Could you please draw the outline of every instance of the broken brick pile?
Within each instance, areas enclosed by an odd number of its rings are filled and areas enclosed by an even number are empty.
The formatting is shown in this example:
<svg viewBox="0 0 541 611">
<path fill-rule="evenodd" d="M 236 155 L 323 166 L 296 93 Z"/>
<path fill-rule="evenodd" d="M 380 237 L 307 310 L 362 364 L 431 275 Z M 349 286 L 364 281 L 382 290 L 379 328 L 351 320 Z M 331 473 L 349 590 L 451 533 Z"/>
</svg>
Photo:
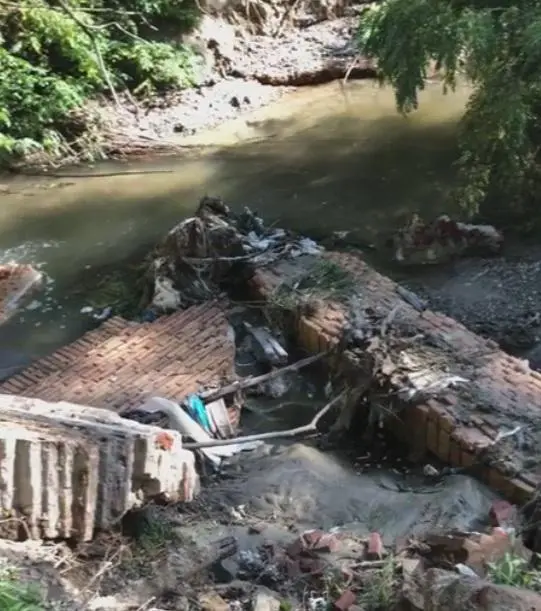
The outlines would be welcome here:
<svg viewBox="0 0 541 611">
<path fill-rule="evenodd" d="M 376 532 L 370 534 L 366 540 L 357 540 L 341 533 L 329 533 L 318 529 L 306 531 L 285 548 L 285 553 L 282 558 L 282 564 L 288 577 L 294 578 L 303 573 L 316 576 L 324 574 L 329 565 L 326 555 L 339 556 L 344 553 L 347 560 L 355 556 L 357 560 L 381 560 L 386 554 L 380 535 Z M 348 572 L 344 565 L 344 573 Z"/>
<path fill-rule="evenodd" d="M 178 401 L 206 386 L 232 380 L 235 376 L 234 369 L 235 346 L 228 335 L 228 324 L 225 311 L 221 304 L 210 302 L 162 317 L 151 323 L 130 322 L 120 317 L 113 317 L 71 344 L 38 361 L 0 385 L 0 393 L 15 394 L 51 401 L 65 401 L 118 411 L 137 407 L 155 395 Z"/>
<path fill-rule="evenodd" d="M 395 282 L 375 271 L 358 255 L 332 252 L 324 255 L 352 274 L 356 281 L 363 306 L 379 313 L 384 317 L 400 304 L 400 319 L 418 334 L 432 339 L 441 360 L 446 362 L 451 373 L 468 369 L 468 383 L 461 388 L 446 391 L 442 396 L 407 406 L 401 413 L 401 418 L 390 419 L 394 432 L 408 441 L 417 453 L 429 451 L 446 463 L 459 467 L 470 467 L 486 449 L 492 446 L 501 428 L 507 428 L 510 423 L 541 421 L 541 374 L 531 370 L 524 362 L 501 351 L 495 342 L 481 338 L 456 321 L 442 314 L 427 310 L 421 315 L 399 295 Z M 522 503 L 530 498 L 535 488 L 541 481 L 541 471 L 528 466 L 530 457 L 519 447 L 514 447 L 502 462 L 479 466 L 478 476 L 513 502 Z M 297 338 L 302 347 L 313 353 L 328 350 L 337 344 L 345 327 L 347 314 L 342 304 L 328 301 L 312 311 L 300 313 L 297 320 Z M 260 298 L 265 298 L 290 274 L 295 263 L 287 261 L 256 271 L 251 284 Z M 422 359 L 422 341 L 419 354 L 414 355 Z"/>
<path fill-rule="evenodd" d="M 477 576 L 479 587 L 485 588 L 484 578 L 491 563 L 500 561 L 508 554 L 518 555 L 526 561 L 532 556 L 513 535 L 514 531 L 507 523 L 505 527 L 495 527 L 486 533 L 472 533 L 452 532 L 447 534 L 429 533 L 418 540 L 414 538 L 396 544 L 392 549 L 385 549 L 380 534 L 375 531 L 363 539 L 344 532 L 327 532 L 320 530 L 305 531 L 283 549 L 275 550 L 272 555 L 289 579 L 296 581 L 301 577 L 319 579 L 332 572 L 340 571 L 343 579 L 337 581 L 343 585 L 331 607 L 336 611 L 353 611 L 358 609 L 359 591 L 369 572 L 374 575 L 385 566 L 386 559 L 392 560 L 398 575 L 401 569 L 403 580 L 415 569 L 425 571 L 431 567 L 445 567 L 447 571 L 455 567 L 464 567 L 459 572 L 469 571 L 470 578 Z M 513 508 L 509 503 L 498 501 L 499 506 L 493 506 L 490 513 L 491 519 L 495 518 L 496 513 L 505 511 L 505 517 L 510 518 Z"/>
<path fill-rule="evenodd" d="M 21 302 L 29 293 L 42 284 L 43 275 L 30 265 L 24 264 L 12 263 L 0 265 L 0 323 L 6 322 L 20 306 Z"/>
</svg>

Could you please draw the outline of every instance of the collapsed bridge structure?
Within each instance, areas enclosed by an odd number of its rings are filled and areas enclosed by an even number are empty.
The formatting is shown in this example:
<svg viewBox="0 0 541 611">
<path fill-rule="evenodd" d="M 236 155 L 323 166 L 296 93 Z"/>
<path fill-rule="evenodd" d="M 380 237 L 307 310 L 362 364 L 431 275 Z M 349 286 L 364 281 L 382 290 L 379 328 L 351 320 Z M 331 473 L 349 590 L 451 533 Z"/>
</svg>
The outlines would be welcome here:
<svg viewBox="0 0 541 611">
<path fill-rule="evenodd" d="M 177 432 L 138 423 L 119 416 L 121 411 L 137 407 L 156 395 L 178 402 L 201 388 L 220 384 L 234 378 L 235 347 L 228 334 L 228 322 L 223 303 L 210 302 L 162 317 L 153 323 L 130 322 L 120 317 L 111 318 L 73 343 L 36 362 L 0 385 L 0 513 L 3 518 L 0 536 L 13 537 L 23 526 L 32 538 L 72 538 L 89 541 L 96 529 L 109 529 L 129 510 L 159 495 L 172 500 L 191 501 L 199 488 L 194 453 L 183 448 L 182 436 Z M 233 422 L 239 414 L 230 413 Z"/>
<path fill-rule="evenodd" d="M 391 329 L 378 333 L 377 342 L 365 342 L 364 350 L 371 358 L 358 358 L 359 350 L 344 350 L 342 354 L 349 359 L 359 386 L 367 389 L 370 384 L 383 391 L 392 406 L 393 417 L 387 419 L 387 425 L 419 454 L 430 452 L 446 463 L 458 468 L 475 468 L 475 474 L 513 502 L 522 503 L 530 498 L 541 480 L 541 462 L 535 449 L 541 447 L 541 374 L 530 369 L 527 362 L 513 357 L 502 351 L 495 342 L 476 335 L 451 318 L 423 308 L 392 280 L 379 274 L 358 255 L 328 252 L 322 256 L 350 274 L 355 286 L 355 309 L 361 318 L 369 313 Z M 313 307 L 298 310 L 295 323 L 297 341 L 310 353 L 334 349 L 351 325 L 352 313 L 348 305 L 339 301 L 321 300 Z M 299 258 L 294 261 L 279 261 L 268 267 L 256 270 L 251 281 L 255 294 L 270 300 L 276 288 L 285 284 L 293 285 L 312 264 L 308 258 Z"/>
</svg>

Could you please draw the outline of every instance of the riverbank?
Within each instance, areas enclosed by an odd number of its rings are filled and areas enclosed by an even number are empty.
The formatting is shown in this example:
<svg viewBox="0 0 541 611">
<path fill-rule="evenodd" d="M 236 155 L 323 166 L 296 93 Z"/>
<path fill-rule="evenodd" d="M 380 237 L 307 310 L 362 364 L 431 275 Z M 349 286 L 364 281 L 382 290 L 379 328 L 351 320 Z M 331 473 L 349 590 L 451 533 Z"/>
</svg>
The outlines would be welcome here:
<svg viewBox="0 0 541 611">
<path fill-rule="evenodd" d="M 58 166 L 98 160 L 134 158 L 181 151 L 196 146 L 194 139 L 200 133 L 231 120 L 243 117 L 274 102 L 298 87 L 321 84 L 346 77 L 350 79 L 375 76 L 375 70 L 369 63 L 356 57 L 354 35 L 361 2 L 339 11 L 335 2 L 323 17 L 319 7 L 312 5 L 300 16 L 285 24 L 267 11 L 254 28 L 254 18 L 242 18 L 238 12 L 204 16 L 198 28 L 182 41 L 199 51 L 199 63 L 195 87 L 138 100 L 128 94 L 120 94 L 117 101 L 104 97 L 92 100 L 73 115 L 73 120 L 81 125 L 83 134 L 68 147 L 60 159 L 51 160 L 38 153 L 26 157 L 19 169 L 38 166 Z M 277 15 L 287 10 L 276 6 Z"/>
</svg>

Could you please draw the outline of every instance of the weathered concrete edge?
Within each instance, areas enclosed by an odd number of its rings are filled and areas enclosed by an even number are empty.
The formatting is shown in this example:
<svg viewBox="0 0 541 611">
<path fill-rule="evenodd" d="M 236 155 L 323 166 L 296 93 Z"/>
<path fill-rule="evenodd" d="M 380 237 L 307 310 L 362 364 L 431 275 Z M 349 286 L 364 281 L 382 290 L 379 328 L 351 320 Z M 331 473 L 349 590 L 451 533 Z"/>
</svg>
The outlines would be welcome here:
<svg viewBox="0 0 541 611">
<path fill-rule="evenodd" d="M 106 410 L 61 402 L 56 404 L 12 395 L 0 395 L 0 514 L 6 521 L 24 522 L 32 538 L 73 538 L 90 541 L 95 530 L 112 527 L 129 510 L 158 495 L 165 495 L 171 500 L 191 500 L 199 487 L 194 454 L 182 448 L 182 439 L 178 433 L 130 421 Z"/>
<path fill-rule="evenodd" d="M 468 428 L 458 425 L 452 413 L 453 397 L 451 395 L 441 400 L 429 399 L 424 403 L 408 407 L 402 420 L 394 419 L 389 426 L 392 432 L 407 442 L 414 451 L 424 452 L 429 451 L 447 464 L 456 467 L 469 467 L 474 463 L 477 453 L 482 447 L 468 439 Z M 315 320 L 302 314 L 298 315 L 296 321 L 296 335 L 299 346 L 310 353 L 316 353 L 332 349 L 338 343 L 346 318 L 346 313 L 341 305 L 333 302 L 325 305 L 327 310 Z M 515 503 L 520 504 L 524 503 L 532 497 L 536 489 L 536 483 L 523 476 L 511 478 L 495 467 L 485 467 L 479 476 L 493 489 Z M 278 279 L 268 270 L 257 270 L 251 282 L 252 289 L 264 300 Z M 324 256 L 340 264 L 343 257 L 358 258 L 353 255 L 328 252 Z M 483 427 L 482 432 L 486 434 L 487 442 L 495 437 L 496 431 L 487 432 Z M 486 340 L 486 344 L 497 350 L 497 343 Z M 434 318 L 448 318 L 443 315 L 431 313 Z M 532 372 L 533 376 L 537 378 L 539 374 Z M 393 282 L 386 277 L 386 282 Z"/>
</svg>

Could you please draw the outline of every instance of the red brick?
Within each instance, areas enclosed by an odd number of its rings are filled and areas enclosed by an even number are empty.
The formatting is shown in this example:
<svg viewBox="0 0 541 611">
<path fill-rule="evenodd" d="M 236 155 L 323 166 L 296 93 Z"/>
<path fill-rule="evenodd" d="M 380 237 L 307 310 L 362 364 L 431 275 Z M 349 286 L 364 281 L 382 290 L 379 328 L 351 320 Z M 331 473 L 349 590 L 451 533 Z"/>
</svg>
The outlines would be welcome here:
<svg viewBox="0 0 541 611">
<path fill-rule="evenodd" d="M 337 611 L 346 611 L 350 610 L 356 601 L 356 597 L 354 593 L 350 590 L 345 590 L 341 595 L 338 600 L 334 604 L 334 609 Z"/>
<path fill-rule="evenodd" d="M 472 466 L 475 462 L 475 453 L 464 450 L 461 450 L 460 457 L 460 466 L 463 467 L 467 468 Z"/>
<path fill-rule="evenodd" d="M 442 427 L 441 426 L 439 430 L 438 441 L 438 449 L 437 454 L 438 458 L 446 463 L 450 462 L 449 461 L 451 444 L 449 431 Z"/>
<path fill-rule="evenodd" d="M 328 552 L 333 553 L 337 552 L 340 548 L 340 542 L 334 534 L 324 533 L 320 538 L 314 546 L 313 549 L 314 549 L 320 552 Z"/>
<path fill-rule="evenodd" d="M 304 557 L 302 556 L 298 558 L 298 565 L 301 572 L 305 573 L 309 573 L 312 575 L 320 575 L 324 572 L 327 565 L 323 560 L 317 557 Z"/>
<path fill-rule="evenodd" d="M 531 499 L 535 492 L 536 488 L 530 484 L 519 478 L 514 478 L 510 480 L 510 482 L 512 488 L 512 492 L 510 497 L 512 501 L 518 505 L 522 505 Z"/>
<path fill-rule="evenodd" d="M 429 416 L 427 422 L 427 427 L 426 446 L 429 452 L 433 453 L 436 456 L 438 452 L 438 423 L 433 414 L 429 413 Z"/>
<path fill-rule="evenodd" d="M 159 394 L 172 399 L 180 399 L 197 390 L 199 386 L 222 382 L 234 377 L 234 348 L 227 338 L 227 322 L 224 311 L 215 303 L 207 303 L 160 319 L 152 324 L 130 323 L 119 318 L 107 321 L 97 330 L 91 331 L 69 346 L 62 348 L 0 386 L 0 392 L 17 393 L 40 398 L 54 398 L 113 409 L 134 406 L 150 394 Z M 167 389 L 174 389 L 174 393 L 169 395 Z"/>
<path fill-rule="evenodd" d="M 513 543 L 510 537 L 502 529 L 494 528 L 491 534 L 483 534 L 477 537 L 472 537 L 465 540 L 463 546 L 467 553 L 467 564 L 472 568 L 480 572 L 484 570 L 487 564 L 502 558 L 511 548 Z"/>
<path fill-rule="evenodd" d="M 366 553 L 367 559 L 381 559 L 385 552 L 382 540 L 380 535 L 378 532 L 374 532 L 369 535 L 367 545 L 367 549 Z"/>
<path fill-rule="evenodd" d="M 306 549 L 306 545 L 302 537 L 299 537 L 296 539 L 286 547 L 286 552 L 288 556 L 294 559 L 298 557 Z"/>
<path fill-rule="evenodd" d="M 306 548 L 310 549 L 314 549 L 318 544 L 320 540 L 325 533 L 320 530 L 310 530 L 312 531 L 307 531 L 302 534 L 301 538 Z"/>
<path fill-rule="evenodd" d="M 450 437 L 450 444 L 449 461 L 452 466 L 457 467 L 461 467 L 461 450 L 460 446 L 456 440 Z"/>
<path fill-rule="evenodd" d="M 506 497 L 511 497 L 514 489 L 511 479 L 503 475 L 499 470 L 495 468 L 490 468 L 488 475 L 488 482 L 489 486 Z"/>
<path fill-rule="evenodd" d="M 489 513 L 490 520 L 493 526 L 504 526 L 509 524 L 512 520 L 515 514 L 515 507 L 505 500 L 498 500 L 492 503 Z"/>
</svg>

